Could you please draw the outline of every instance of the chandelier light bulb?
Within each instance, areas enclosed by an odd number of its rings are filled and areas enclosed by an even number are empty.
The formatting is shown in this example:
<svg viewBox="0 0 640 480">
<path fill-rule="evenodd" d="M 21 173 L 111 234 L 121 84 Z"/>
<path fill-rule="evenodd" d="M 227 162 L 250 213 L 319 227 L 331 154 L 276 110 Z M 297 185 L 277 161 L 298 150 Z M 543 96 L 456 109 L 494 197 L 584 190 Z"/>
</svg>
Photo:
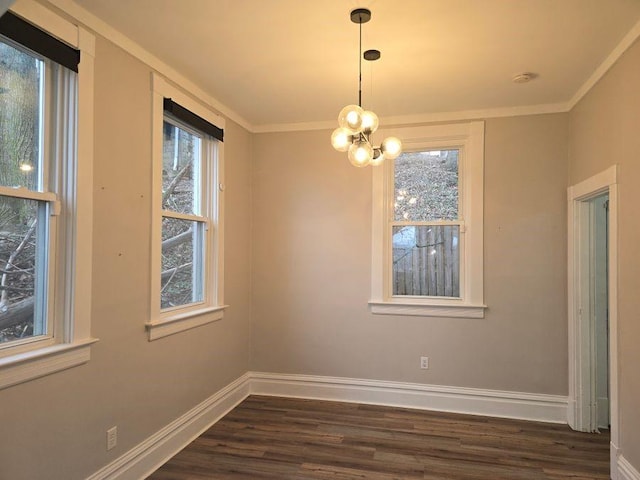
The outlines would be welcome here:
<svg viewBox="0 0 640 480">
<path fill-rule="evenodd" d="M 348 153 L 348 157 L 351 164 L 357 167 L 363 167 L 369 165 L 373 157 L 373 150 L 369 143 L 364 141 L 357 141 L 352 144 L 349 148 Z"/>
<path fill-rule="evenodd" d="M 382 164 L 384 162 L 385 158 L 380 148 L 374 148 L 373 151 L 373 157 L 369 164 L 372 166 L 378 166 Z"/>
<path fill-rule="evenodd" d="M 338 122 L 340 127 L 348 129 L 355 133 L 361 132 L 362 117 L 363 111 L 361 107 L 357 105 L 348 105 L 341 110 L 338 117 Z"/>
<path fill-rule="evenodd" d="M 351 139 L 352 133 L 349 129 L 340 127 L 333 131 L 331 138 L 331 142 L 334 149 L 341 152 L 347 152 L 349 148 L 352 143 Z"/>
<path fill-rule="evenodd" d="M 390 159 L 394 159 L 398 157 L 402 152 L 402 145 L 400 140 L 396 137 L 386 137 L 382 142 L 380 147 L 383 154 L 385 158 Z"/>
<path fill-rule="evenodd" d="M 361 128 L 364 133 L 368 134 L 372 134 L 377 130 L 379 123 L 378 117 L 374 112 L 370 111 L 364 111 L 361 117 L 362 121 L 361 122 Z"/>
</svg>

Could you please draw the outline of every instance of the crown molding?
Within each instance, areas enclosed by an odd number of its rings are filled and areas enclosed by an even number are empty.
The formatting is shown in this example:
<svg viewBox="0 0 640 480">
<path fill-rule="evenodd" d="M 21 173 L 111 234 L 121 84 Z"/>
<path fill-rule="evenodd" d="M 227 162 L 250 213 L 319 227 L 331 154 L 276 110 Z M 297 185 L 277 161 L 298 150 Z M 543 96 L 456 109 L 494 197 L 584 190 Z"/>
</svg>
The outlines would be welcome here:
<svg viewBox="0 0 640 480">
<path fill-rule="evenodd" d="M 213 109 L 252 133 L 270 133 L 333 129 L 337 124 L 333 121 L 299 122 L 262 124 L 254 125 L 232 109 L 210 95 L 172 67 L 165 63 L 135 42 L 111 26 L 71 0 L 42 0 L 66 13 L 98 34 L 106 38 L 176 84 Z M 381 118 L 379 123 L 391 126 L 449 121 L 458 121 L 556 113 L 565 113 L 571 111 L 582 98 L 588 93 L 616 62 L 622 55 L 640 36 L 640 21 L 638 21 L 600 65 L 596 68 L 592 74 L 580 87 L 569 101 L 559 103 L 484 109 L 404 115 Z M 20 3 L 29 0 L 16 0 Z"/>
<path fill-rule="evenodd" d="M 614 49 L 596 69 L 583 85 L 577 91 L 568 103 L 569 110 L 573 109 L 579 102 L 599 81 L 640 36 L 640 20 L 634 26 L 623 38 L 620 42 Z"/>
<path fill-rule="evenodd" d="M 379 120 L 385 127 L 392 126 L 413 125 L 448 121 L 449 122 L 508 117 L 568 112 L 570 109 L 567 103 L 547 104 L 523 106 L 448 112 L 442 112 L 384 117 Z M 255 125 L 253 131 L 255 133 L 267 133 L 333 129 L 337 127 L 337 121 L 327 121 Z"/>
<path fill-rule="evenodd" d="M 82 7 L 71 0 L 46 0 L 47 3 L 63 11 L 74 19 L 124 50 L 166 78 L 209 107 L 251 132 L 255 130 L 253 126 L 246 119 L 224 104 L 210 95 L 176 70 L 155 56 L 131 39 Z M 27 0 L 16 0 L 20 3 Z"/>
<path fill-rule="evenodd" d="M 412 115 L 386 117 L 380 121 L 386 125 L 403 125 L 427 123 L 441 122 L 445 121 L 450 122 L 521 116 L 561 113 L 565 113 L 569 111 L 568 103 L 556 103 L 552 104 L 547 104 L 494 108 L 448 112 L 429 113 Z"/>
<path fill-rule="evenodd" d="M 254 133 L 266 133 L 289 132 L 301 131 L 322 130 L 327 130 L 337 128 L 337 120 L 323 120 L 325 121 L 306 122 L 278 123 L 254 125 L 253 130 Z"/>
</svg>

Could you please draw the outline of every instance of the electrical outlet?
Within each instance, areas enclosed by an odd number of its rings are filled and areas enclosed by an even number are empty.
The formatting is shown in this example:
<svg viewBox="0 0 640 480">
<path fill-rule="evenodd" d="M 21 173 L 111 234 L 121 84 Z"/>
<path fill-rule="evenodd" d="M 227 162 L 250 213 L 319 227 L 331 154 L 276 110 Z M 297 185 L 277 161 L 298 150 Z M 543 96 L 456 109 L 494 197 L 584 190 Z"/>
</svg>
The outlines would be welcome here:
<svg viewBox="0 0 640 480">
<path fill-rule="evenodd" d="M 420 368 L 423 369 L 428 369 L 429 367 L 429 358 L 424 356 L 420 357 Z"/>
<path fill-rule="evenodd" d="M 107 430 L 107 450 L 110 450 L 114 448 L 117 444 L 117 426 L 115 426 Z"/>
</svg>

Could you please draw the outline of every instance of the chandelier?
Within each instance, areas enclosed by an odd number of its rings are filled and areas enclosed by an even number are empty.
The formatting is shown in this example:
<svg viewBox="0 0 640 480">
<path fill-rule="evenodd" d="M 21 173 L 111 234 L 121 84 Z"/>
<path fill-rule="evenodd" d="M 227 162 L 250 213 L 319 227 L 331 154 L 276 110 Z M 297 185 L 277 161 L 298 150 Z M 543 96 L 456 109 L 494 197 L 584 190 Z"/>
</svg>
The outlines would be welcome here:
<svg viewBox="0 0 640 480">
<path fill-rule="evenodd" d="M 383 140 L 378 148 L 371 143 L 371 135 L 377 130 L 379 122 L 377 115 L 373 112 L 362 108 L 362 57 L 369 61 L 374 61 L 380 58 L 380 50 L 367 50 L 362 55 L 362 24 L 368 22 L 371 18 L 371 11 L 364 8 L 359 8 L 351 11 L 350 16 L 352 22 L 359 24 L 359 78 L 358 105 L 348 105 L 341 110 L 338 116 L 339 127 L 332 132 L 331 139 L 332 146 L 337 150 L 343 152 L 348 152 L 349 161 L 356 167 L 363 167 L 369 165 L 378 166 L 386 159 L 396 159 L 402 151 L 401 141 L 395 137 L 388 137 Z"/>
</svg>

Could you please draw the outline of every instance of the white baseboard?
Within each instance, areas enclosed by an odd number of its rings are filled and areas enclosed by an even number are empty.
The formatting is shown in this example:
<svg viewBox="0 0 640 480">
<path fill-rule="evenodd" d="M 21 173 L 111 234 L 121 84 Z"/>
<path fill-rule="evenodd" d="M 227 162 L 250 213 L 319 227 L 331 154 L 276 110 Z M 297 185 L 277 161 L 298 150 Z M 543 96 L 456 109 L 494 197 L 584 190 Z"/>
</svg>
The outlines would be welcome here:
<svg viewBox="0 0 640 480">
<path fill-rule="evenodd" d="M 610 443 L 610 474 L 611 480 L 620 480 L 621 476 L 619 473 L 618 461 L 620 454 L 619 450 L 612 440 Z"/>
<path fill-rule="evenodd" d="M 114 461 L 90 476 L 87 480 L 138 480 L 149 475 L 164 463 L 225 415 L 248 396 L 250 392 L 250 375 L 248 372 L 195 407 Z"/>
<path fill-rule="evenodd" d="M 563 396 L 468 388 L 343 378 L 251 372 L 251 394 L 306 398 L 382 405 L 490 416 L 559 423 L 567 423 L 567 397 Z"/>
<path fill-rule="evenodd" d="M 89 480 L 137 480 L 146 477 L 211 426 L 251 394 L 317 399 L 392 406 L 559 423 L 567 423 L 567 397 L 562 396 L 396 382 L 317 376 L 248 372 L 242 376 L 86 479 Z M 636 470 L 622 457 L 617 457 L 621 480 L 640 480 Z"/>
<path fill-rule="evenodd" d="M 317 376 L 248 372 L 189 411 L 123 455 L 90 476 L 87 480 L 137 480 L 145 478 L 211 426 L 251 394 L 350 402 L 391 406 L 558 423 L 567 423 L 568 398 L 562 396 L 396 382 Z M 620 453 L 619 449 L 611 443 L 611 476 L 613 480 L 640 480 L 640 473 Z"/>
<path fill-rule="evenodd" d="M 618 480 L 640 480 L 640 472 L 624 458 L 621 454 L 617 459 Z"/>
</svg>

